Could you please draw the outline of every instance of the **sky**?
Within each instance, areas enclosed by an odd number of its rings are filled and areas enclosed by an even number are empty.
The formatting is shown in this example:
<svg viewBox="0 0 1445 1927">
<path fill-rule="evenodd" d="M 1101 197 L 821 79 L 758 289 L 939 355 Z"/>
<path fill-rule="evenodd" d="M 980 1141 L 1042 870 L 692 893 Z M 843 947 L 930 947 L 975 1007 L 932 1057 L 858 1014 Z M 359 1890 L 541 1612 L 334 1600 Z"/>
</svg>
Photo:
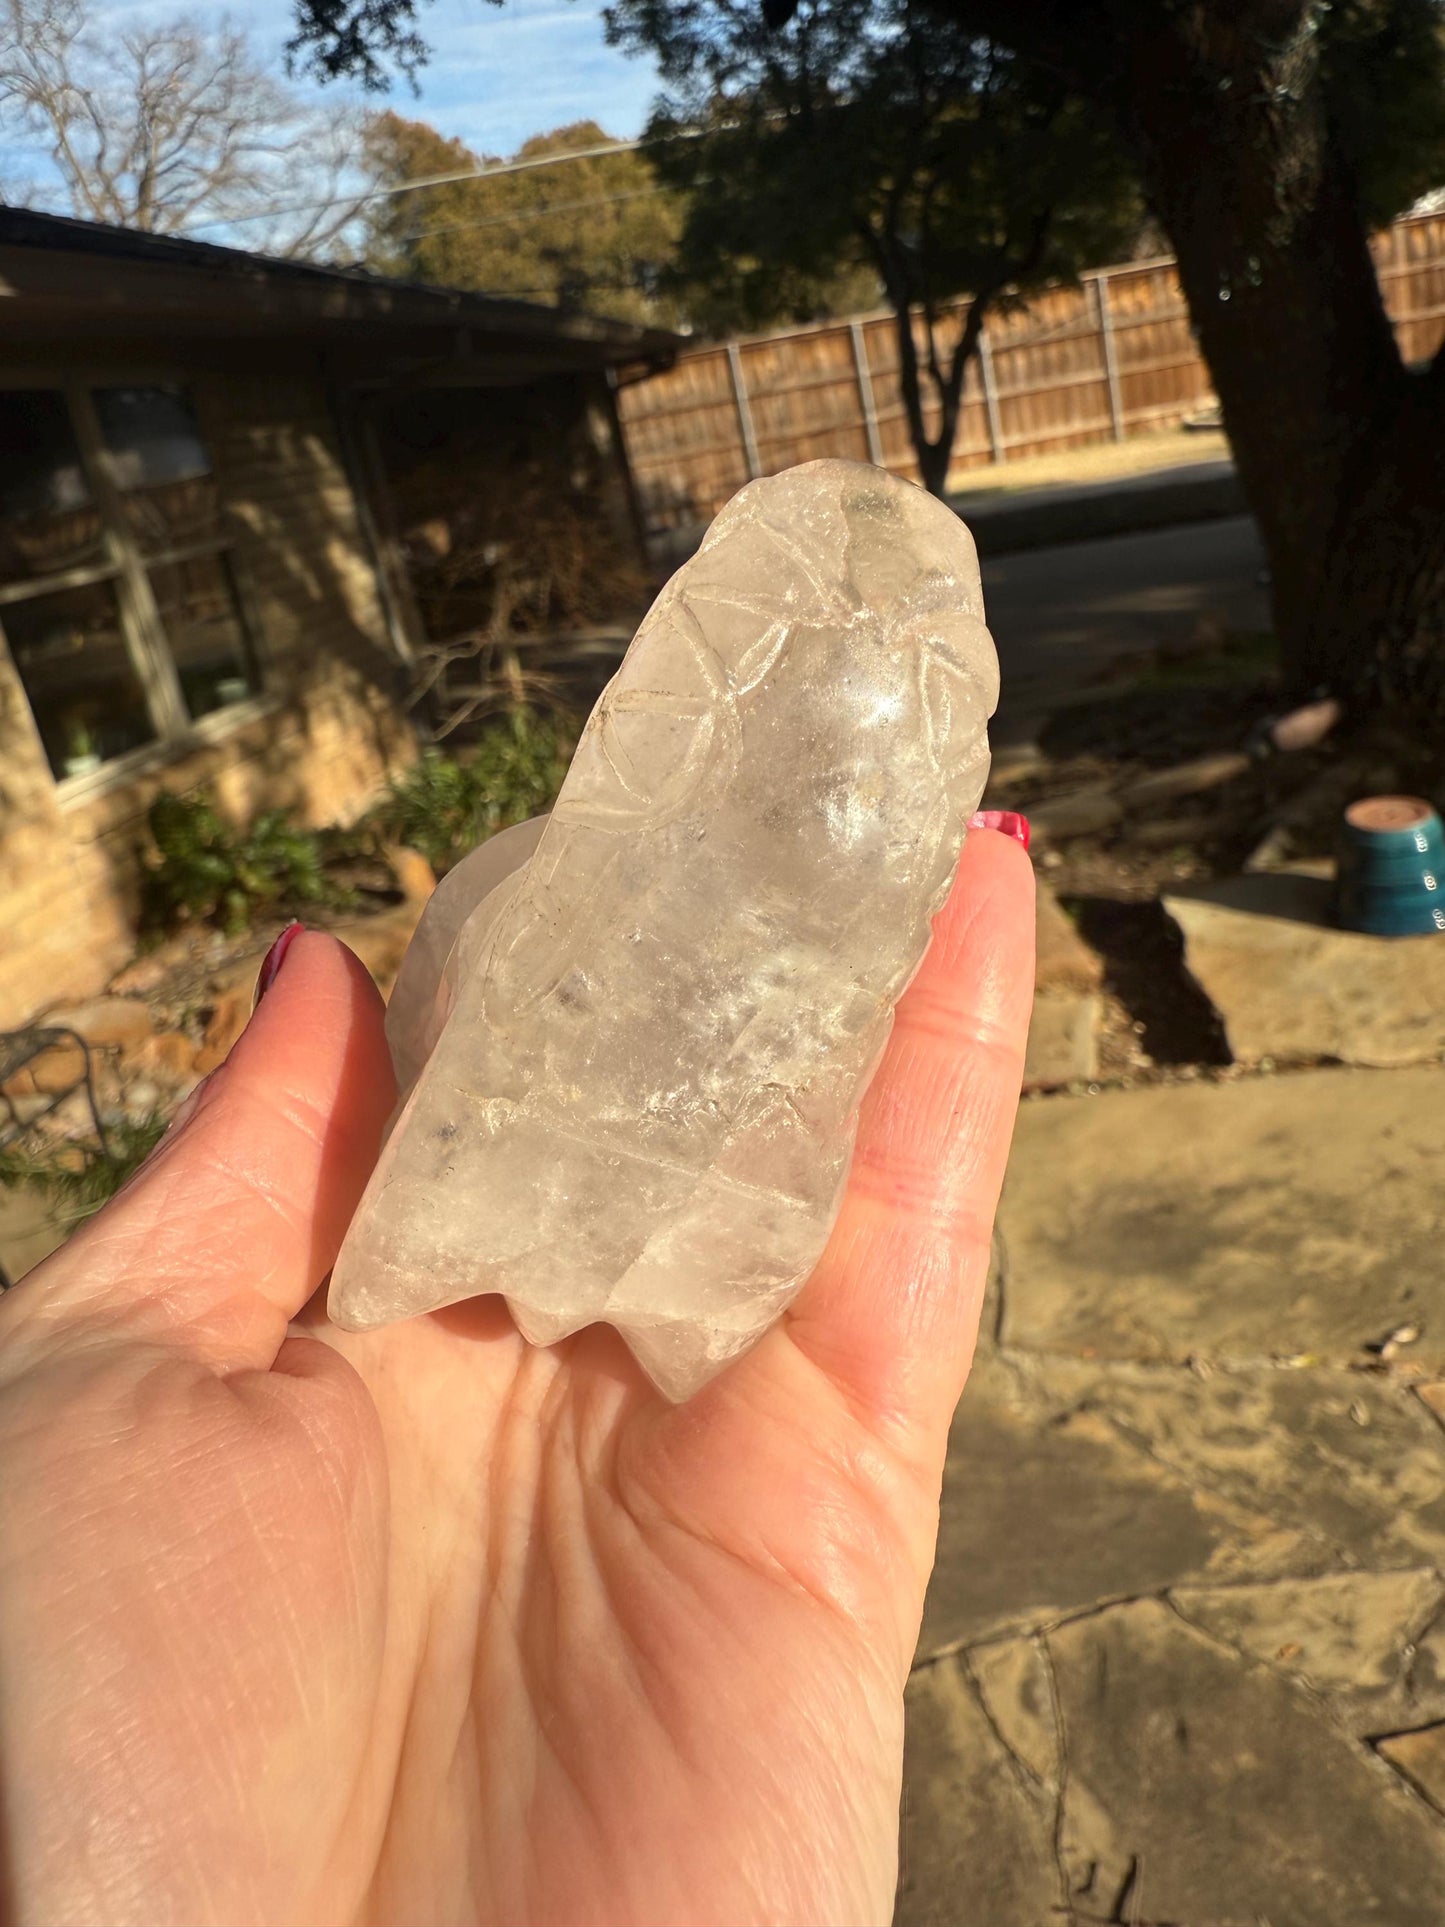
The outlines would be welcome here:
<svg viewBox="0 0 1445 1927">
<path fill-rule="evenodd" d="M 416 93 L 404 77 L 397 77 L 388 95 L 368 95 L 355 83 L 291 82 L 301 95 L 373 108 L 389 106 L 408 118 L 423 119 L 485 156 L 509 156 L 530 137 L 585 118 L 598 122 L 608 133 L 623 139 L 640 133 L 660 85 L 652 61 L 628 57 L 606 45 L 600 0 L 422 0 L 417 27 L 432 49 L 431 60 L 418 71 Z M 65 205 L 45 143 L 9 123 L 0 125 L 0 186 L 33 197 L 41 207 Z M 202 19 L 228 18 L 245 27 L 253 52 L 279 76 L 284 75 L 284 47 L 293 29 L 293 0 L 248 0 L 244 7 L 205 9 Z M 88 0 L 88 18 L 101 29 L 163 25 L 182 11 L 182 0 Z M 235 230 L 205 225 L 203 238 L 264 246 L 255 226 Z"/>
<path fill-rule="evenodd" d="M 625 138 L 640 132 L 659 84 L 650 61 L 628 57 L 604 44 L 601 0 L 507 0 L 500 7 L 485 0 L 432 0 L 420 8 L 420 31 L 433 47 L 431 62 L 418 73 L 419 95 L 414 98 L 403 80 L 394 86 L 388 103 L 405 116 L 424 119 L 484 154 L 510 154 L 530 136 L 581 119 L 595 119 L 611 134 Z M 278 56 L 292 25 L 289 0 L 252 0 L 244 15 L 259 52 Z M 154 15 L 154 7 L 137 5 L 133 11 Z"/>
</svg>

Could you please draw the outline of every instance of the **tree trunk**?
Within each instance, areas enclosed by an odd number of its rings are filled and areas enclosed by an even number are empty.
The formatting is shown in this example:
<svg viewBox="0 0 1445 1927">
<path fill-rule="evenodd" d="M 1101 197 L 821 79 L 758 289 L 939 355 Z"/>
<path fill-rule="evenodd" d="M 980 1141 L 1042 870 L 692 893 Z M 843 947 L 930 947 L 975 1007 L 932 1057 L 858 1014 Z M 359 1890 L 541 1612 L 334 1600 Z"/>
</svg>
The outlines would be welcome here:
<svg viewBox="0 0 1445 1927">
<path fill-rule="evenodd" d="M 928 357 L 928 372 L 940 413 L 938 432 L 934 438 L 928 437 L 920 376 L 920 362 L 912 322 L 912 311 L 905 298 L 894 301 L 896 333 L 900 360 L 900 384 L 921 481 L 927 492 L 944 499 L 960 414 L 966 367 L 976 355 L 985 313 L 986 301 L 977 298 L 972 304 L 960 337 L 945 366 L 939 363 L 935 346 Z"/>
<path fill-rule="evenodd" d="M 1432 565 L 1419 543 L 1438 522 L 1402 500 L 1402 456 L 1412 481 L 1440 502 L 1439 459 L 1433 482 L 1410 452 L 1422 414 L 1445 426 L 1428 401 L 1439 385 L 1408 375 L 1399 358 L 1353 191 L 1330 144 L 1317 72 L 1318 53 L 1311 6 L 1256 6 L 1245 29 L 1198 5 L 1159 15 L 1155 30 L 1130 37 L 1120 109 L 1158 215 L 1173 242 L 1190 311 L 1218 393 L 1239 471 L 1270 557 L 1275 620 L 1289 680 L 1300 691 L 1325 680 L 1358 697 L 1396 681 L 1395 657 L 1418 656 L 1415 620 L 1426 613 L 1406 584 L 1431 578 Z"/>
<path fill-rule="evenodd" d="M 1309 638 L 1308 674 L 1363 708 L 1378 703 L 1418 705 L 1422 718 L 1445 716 L 1445 350 L 1428 372 L 1407 373 L 1393 408 L 1380 410 L 1340 506 L 1326 558 Z"/>
<path fill-rule="evenodd" d="M 890 291 L 895 321 L 895 333 L 899 356 L 899 372 L 906 417 L 922 484 L 928 492 L 941 498 L 944 492 L 952 446 L 952 433 L 936 441 L 928 436 L 921 383 L 919 358 L 913 328 L 912 308 L 907 294 Z"/>
<path fill-rule="evenodd" d="M 1445 349 L 1428 375 L 1404 369 L 1384 309 L 1356 196 L 1330 135 L 1319 74 L 1317 6 L 1309 0 L 1186 0 L 1168 7 L 1118 0 L 1064 6 L 1060 0 L 938 0 L 938 5 L 1048 64 L 1112 110 L 1139 164 L 1145 190 L 1175 252 L 1190 314 L 1220 401 L 1244 489 L 1260 527 L 1270 564 L 1274 621 L 1291 685 L 1300 692 L 1325 682 L 1360 706 L 1403 696 L 1445 696 Z"/>
<path fill-rule="evenodd" d="M 948 475 L 951 464 L 953 433 L 947 424 L 937 439 L 930 441 L 925 438 L 915 445 L 921 485 L 931 494 L 941 499 L 945 498 Z"/>
</svg>

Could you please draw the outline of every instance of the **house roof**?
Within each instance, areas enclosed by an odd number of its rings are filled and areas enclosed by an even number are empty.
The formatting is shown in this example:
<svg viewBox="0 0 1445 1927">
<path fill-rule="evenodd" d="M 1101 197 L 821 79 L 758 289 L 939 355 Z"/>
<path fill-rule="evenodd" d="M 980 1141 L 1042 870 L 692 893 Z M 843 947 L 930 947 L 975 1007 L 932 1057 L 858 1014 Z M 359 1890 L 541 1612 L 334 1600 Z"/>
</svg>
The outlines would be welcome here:
<svg viewBox="0 0 1445 1927">
<path fill-rule="evenodd" d="M 385 356 L 390 352 L 488 360 L 518 370 L 670 361 L 683 340 L 667 331 L 497 296 L 389 279 L 363 270 L 273 258 L 181 237 L 158 235 L 23 209 L 0 207 L 0 340 L 30 335 L 116 339 L 163 329 L 167 338 L 191 336 L 249 338 L 283 335 Z"/>
</svg>

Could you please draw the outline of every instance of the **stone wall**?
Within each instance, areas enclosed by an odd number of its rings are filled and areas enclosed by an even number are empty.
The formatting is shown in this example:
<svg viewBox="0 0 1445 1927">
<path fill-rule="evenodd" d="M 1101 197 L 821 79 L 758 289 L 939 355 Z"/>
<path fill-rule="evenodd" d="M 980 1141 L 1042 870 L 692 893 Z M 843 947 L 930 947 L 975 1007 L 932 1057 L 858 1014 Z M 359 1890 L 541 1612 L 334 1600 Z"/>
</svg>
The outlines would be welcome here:
<svg viewBox="0 0 1445 1927">
<path fill-rule="evenodd" d="M 223 381 L 176 370 L 192 391 L 236 532 L 235 569 L 263 657 L 265 695 L 236 714 L 210 717 L 186 743 L 159 750 L 140 775 L 94 785 L 60 800 L 17 677 L 0 648 L 0 1029 L 47 1005 L 99 989 L 133 950 L 136 884 L 146 808 L 158 790 L 208 785 L 238 821 L 265 807 L 289 805 L 315 824 L 353 818 L 375 794 L 388 769 L 408 760 L 415 747 L 400 704 L 400 667 L 388 641 L 373 559 L 363 533 L 326 388 L 308 372 L 228 373 Z"/>
</svg>

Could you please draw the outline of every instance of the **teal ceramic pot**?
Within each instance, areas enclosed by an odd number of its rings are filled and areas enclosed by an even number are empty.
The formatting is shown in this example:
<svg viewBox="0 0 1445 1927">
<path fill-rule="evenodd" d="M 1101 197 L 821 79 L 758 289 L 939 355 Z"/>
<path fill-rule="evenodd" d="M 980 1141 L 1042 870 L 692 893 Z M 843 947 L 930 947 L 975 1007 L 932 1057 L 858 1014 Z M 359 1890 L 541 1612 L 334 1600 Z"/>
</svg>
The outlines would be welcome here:
<svg viewBox="0 0 1445 1927">
<path fill-rule="evenodd" d="M 1426 800 L 1406 796 L 1364 798 L 1348 807 L 1343 820 L 1338 873 L 1338 915 L 1343 927 L 1380 936 L 1401 936 L 1445 932 L 1445 835 L 1439 815 Z"/>
</svg>

